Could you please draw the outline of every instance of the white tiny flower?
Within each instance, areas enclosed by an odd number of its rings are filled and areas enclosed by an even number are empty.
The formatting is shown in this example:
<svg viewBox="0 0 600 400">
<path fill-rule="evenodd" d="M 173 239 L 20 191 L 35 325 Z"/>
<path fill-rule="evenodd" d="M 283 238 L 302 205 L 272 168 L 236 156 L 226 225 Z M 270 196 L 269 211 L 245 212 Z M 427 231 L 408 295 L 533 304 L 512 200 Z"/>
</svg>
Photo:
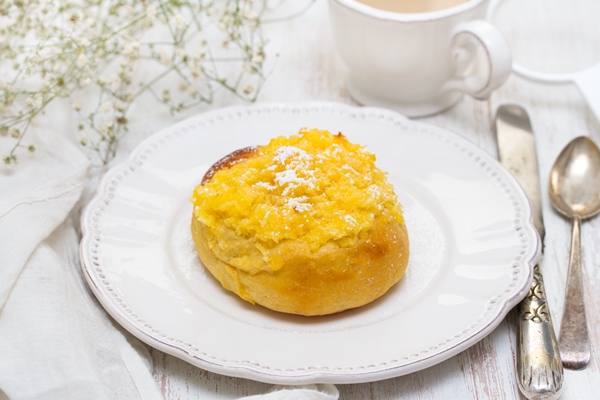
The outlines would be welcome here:
<svg viewBox="0 0 600 400">
<path fill-rule="evenodd" d="M 38 96 L 34 96 L 36 97 L 31 97 L 26 100 L 27 107 L 28 106 L 32 108 L 40 108 L 42 104 L 42 99 Z"/>
<path fill-rule="evenodd" d="M 185 49 L 179 48 L 176 50 L 176 54 L 179 59 L 184 59 L 186 55 Z"/>
<path fill-rule="evenodd" d="M 247 9 L 244 13 L 244 17 L 247 19 L 252 20 L 259 18 L 258 17 L 257 13 L 253 10 L 251 9 Z"/>
<path fill-rule="evenodd" d="M 192 97 L 196 95 L 198 91 L 195 87 L 191 86 L 189 86 L 187 90 L 187 95 Z"/>
<path fill-rule="evenodd" d="M 84 78 L 80 81 L 83 86 L 86 86 L 92 83 L 91 78 L 87 77 Z"/>
<path fill-rule="evenodd" d="M 87 64 L 89 60 L 88 59 L 86 55 L 82 53 L 80 53 L 76 61 L 76 65 L 79 67 L 82 67 Z"/>
<path fill-rule="evenodd" d="M 113 106 L 112 107 L 112 103 L 109 101 L 105 101 L 101 106 L 101 111 L 105 113 L 107 113 L 111 111 Z"/>
<path fill-rule="evenodd" d="M 203 75 L 203 72 L 201 68 L 199 67 L 195 67 L 191 69 L 191 70 L 194 81 L 198 81 Z"/>
<path fill-rule="evenodd" d="M 207 15 L 211 17 L 215 16 L 217 14 L 217 10 L 213 7 L 209 7 L 207 11 Z"/>
<path fill-rule="evenodd" d="M 254 63 L 258 64 L 264 61 L 264 57 L 262 55 L 258 54 L 254 54 L 252 57 L 251 61 Z"/>
<path fill-rule="evenodd" d="M 253 86 L 249 85 L 246 85 L 245 87 L 244 85 L 243 92 L 248 95 L 252 93 L 254 90 Z"/>
<path fill-rule="evenodd" d="M 133 40 L 135 41 L 131 41 L 124 46 L 123 50 L 123 54 L 132 56 L 133 55 L 138 52 L 140 46 L 140 42 Z M 123 62 L 122 66 L 126 66 L 131 64 L 126 60 L 121 61 Z"/>
<path fill-rule="evenodd" d="M 89 45 L 90 41 L 85 37 L 81 37 L 78 41 L 78 45 L 82 47 L 85 47 Z"/>
<path fill-rule="evenodd" d="M 177 14 L 173 17 L 172 22 L 172 23 L 177 29 L 181 29 L 185 28 L 185 21 L 182 15 L 181 14 Z"/>
<path fill-rule="evenodd" d="M 109 86 L 111 90 L 115 91 L 120 87 L 121 83 L 122 83 L 120 78 L 116 75 L 112 75 L 111 77 L 110 84 Z"/>
<path fill-rule="evenodd" d="M 75 25 L 76 24 L 81 21 L 81 14 L 77 12 L 73 12 L 69 17 L 69 22 Z"/>
<path fill-rule="evenodd" d="M 8 132 L 9 135 L 14 138 L 17 139 L 20 137 L 20 133 L 19 130 L 12 128 L 10 128 Z"/>
<path fill-rule="evenodd" d="M 151 5 L 146 8 L 146 13 L 147 17 L 151 20 L 153 20 L 155 19 L 157 14 L 157 10 L 155 5 Z"/>
<path fill-rule="evenodd" d="M 114 108 L 118 111 L 123 111 L 124 107 L 124 105 L 122 101 L 118 100 L 117 99 L 114 103 Z"/>
<path fill-rule="evenodd" d="M 74 102 L 73 105 L 74 110 L 76 111 L 80 111 L 81 109 L 81 103 L 79 102 Z"/>
<path fill-rule="evenodd" d="M 168 67 L 172 65 L 172 60 L 165 52 L 161 51 L 159 55 L 159 62 Z"/>
</svg>

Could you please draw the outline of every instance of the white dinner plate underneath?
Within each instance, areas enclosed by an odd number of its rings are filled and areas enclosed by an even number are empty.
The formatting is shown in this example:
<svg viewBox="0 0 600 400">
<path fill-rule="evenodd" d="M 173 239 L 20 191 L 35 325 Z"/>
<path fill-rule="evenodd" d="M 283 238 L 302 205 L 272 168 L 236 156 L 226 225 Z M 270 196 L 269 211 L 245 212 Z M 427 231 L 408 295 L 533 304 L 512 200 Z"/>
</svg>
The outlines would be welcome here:
<svg viewBox="0 0 600 400">
<path fill-rule="evenodd" d="M 128 160 L 108 171 L 82 218 L 83 237 L 81 252 L 86 279 L 103 306 L 122 325 L 145 343 L 212 372 L 273 383 L 355 383 L 391 378 L 432 366 L 464 350 L 491 332 L 527 292 L 540 251 L 539 238 L 533 227 L 531 207 L 522 189 L 501 165 L 476 146 L 448 130 L 410 120 L 391 111 L 329 103 L 267 104 L 227 108 L 201 114 L 157 133 L 138 146 Z M 209 166 L 235 149 L 268 142 L 274 136 L 295 134 L 301 127 L 314 127 L 342 133 L 377 156 L 377 165 L 388 173 L 403 206 L 411 244 L 411 256 L 406 276 L 384 296 L 367 306 L 326 317 L 305 317 L 281 314 L 245 302 L 223 289 L 202 266 L 195 251 L 189 230 L 192 208 L 189 197 Z"/>
</svg>

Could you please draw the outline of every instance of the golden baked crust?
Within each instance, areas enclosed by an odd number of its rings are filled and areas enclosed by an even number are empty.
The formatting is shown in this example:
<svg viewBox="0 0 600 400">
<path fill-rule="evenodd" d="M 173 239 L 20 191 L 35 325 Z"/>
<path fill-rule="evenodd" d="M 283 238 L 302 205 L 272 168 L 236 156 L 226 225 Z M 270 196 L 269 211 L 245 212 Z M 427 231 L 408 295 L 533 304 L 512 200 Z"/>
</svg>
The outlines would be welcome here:
<svg viewBox="0 0 600 400">
<path fill-rule="evenodd" d="M 381 296 L 403 277 L 409 258 L 409 243 L 407 230 L 393 190 L 382 171 L 371 165 L 375 158 L 358 146 L 350 144 L 342 135 L 332 136 L 328 131 L 300 131 L 302 142 L 298 138 L 280 143 L 297 145 L 291 153 L 289 146 L 266 148 L 246 148 L 233 153 L 214 164 L 195 191 L 192 200 L 195 205 L 191 229 L 195 246 L 204 265 L 223 286 L 249 302 L 259 304 L 276 311 L 304 315 L 325 315 L 364 305 Z M 350 180 L 351 198 L 329 196 L 325 209 L 331 214 L 331 207 L 343 209 L 346 217 L 337 222 L 334 215 L 324 216 L 322 221 L 309 220 L 308 215 L 323 200 L 323 179 L 329 189 L 337 184 L 331 180 L 340 177 L 330 170 L 323 175 L 319 175 L 305 188 L 287 184 L 275 191 L 272 178 L 269 182 L 258 181 L 260 188 L 268 187 L 269 213 L 285 208 L 275 223 L 276 229 L 265 219 L 252 219 L 259 210 L 264 210 L 266 199 L 260 196 L 260 202 L 248 203 L 242 182 L 233 179 L 270 168 L 276 173 L 272 159 L 260 168 L 248 161 L 269 153 L 279 151 L 274 157 L 280 161 L 280 174 L 286 174 L 298 159 L 322 159 L 317 163 L 323 168 L 340 168 L 335 162 L 347 163 L 358 158 L 362 164 L 353 164 L 353 171 L 364 165 L 364 183 L 356 175 Z M 315 147 L 335 148 L 335 156 L 321 157 L 322 149 L 313 150 L 310 140 L 318 142 Z M 298 216 L 304 216 L 308 231 L 290 228 L 290 223 L 298 229 Z M 281 148 L 295 157 L 292 161 L 281 162 Z M 348 183 L 340 183 L 339 188 L 347 197 Z M 304 200 L 290 207 L 288 198 Z M 287 237 L 278 231 L 289 227 Z M 226 170 L 233 175 L 219 175 L 219 171 Z M 304 171 L 309 176 L 316 177 L 311 171 Z M 254 207 L 252 212 L 246 212 L 246 207 Z M 310 169 L 318 168 L 310 163 Z M 241 208 L 244 212 L 237 216 Z"/>
<path fill-rule="evenodd" d="M 309 316 L 330 314 L 368 304 L 387 292 L 403 275 L 408 264 L 409 252 L 409 242 L 405 224 L 400 224 L 385 215 L 376 218 L 374 227 L 366 239 L 359 239 L 356 246 L 341 248 L 331 241 L 316 252 L 311 252 L 307 245 L 298 241 L 280 242 L 278 252 L 283 258 L 284 267 L 276 271 L 261 271 L 254 274 L 231 266 L 220 259 L 208 247 L 209 235 L 205 227 L 196 218 L 192 218 L 192 234 L 196 248 L 204 265 L 221 283 L 224 288 L 233 292 L 251 303 L 257 303 L 276 311 Z"/>
</svg>

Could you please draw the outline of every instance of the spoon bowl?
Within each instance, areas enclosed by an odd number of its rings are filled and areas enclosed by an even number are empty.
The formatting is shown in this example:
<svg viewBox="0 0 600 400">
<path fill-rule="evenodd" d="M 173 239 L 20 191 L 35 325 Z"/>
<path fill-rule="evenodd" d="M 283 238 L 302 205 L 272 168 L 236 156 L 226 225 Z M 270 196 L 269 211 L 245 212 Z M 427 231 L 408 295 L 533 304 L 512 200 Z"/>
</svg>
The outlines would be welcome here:
<svg viewBox="0 0 600 400">
<path fill-rule="evenodd" d="M 551 170 L 548 191 L 553 206 L 561 213 L 572 220 L 572 236 L 564 308 L 559 334 L 559 349 L 564 368 L 579 370 L 588 366 L 591 354 L 591 349 L 584 303 L 582 279 L 582 268 L 580 242 L 580 226 L 583 219 L 588 218 L 600 212 L 600 151 L 593 141 L 584 136 L 573 139 L 561 152 Z"/>
<path fill-rule="evenodd" d="M 550 173 L 549 188 L 549 194 L 553 205 L 559 212 L 569 218 L 578 217 L 583 220 L 600 212 L 600 150 L 589 137 L 582 136 L 576 138 L 569 143 L 559 155 Z"/>
</svg>

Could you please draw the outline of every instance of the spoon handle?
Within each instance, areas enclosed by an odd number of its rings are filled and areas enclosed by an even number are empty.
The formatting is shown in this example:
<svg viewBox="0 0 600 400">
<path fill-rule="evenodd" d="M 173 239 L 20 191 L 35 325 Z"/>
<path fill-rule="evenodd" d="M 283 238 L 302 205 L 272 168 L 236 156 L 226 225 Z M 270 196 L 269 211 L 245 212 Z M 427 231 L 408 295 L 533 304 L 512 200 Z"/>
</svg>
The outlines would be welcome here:
<svg viewBox="0 0 600 400">
<path fill-rule="evenodd" d="M 565 300 L 564 307 L 559 336 L 559 349 L 564 368 L 575 370 L 580 370 L 585 368 L 589 363 L 591 354 L 589 337 L 584 302 L 582 279 L 582 270 L 580 240 L 580 228 L 581 222 L 580 218 L 574 217 L 572 225 L 572 235 Z"/>
</svg>

